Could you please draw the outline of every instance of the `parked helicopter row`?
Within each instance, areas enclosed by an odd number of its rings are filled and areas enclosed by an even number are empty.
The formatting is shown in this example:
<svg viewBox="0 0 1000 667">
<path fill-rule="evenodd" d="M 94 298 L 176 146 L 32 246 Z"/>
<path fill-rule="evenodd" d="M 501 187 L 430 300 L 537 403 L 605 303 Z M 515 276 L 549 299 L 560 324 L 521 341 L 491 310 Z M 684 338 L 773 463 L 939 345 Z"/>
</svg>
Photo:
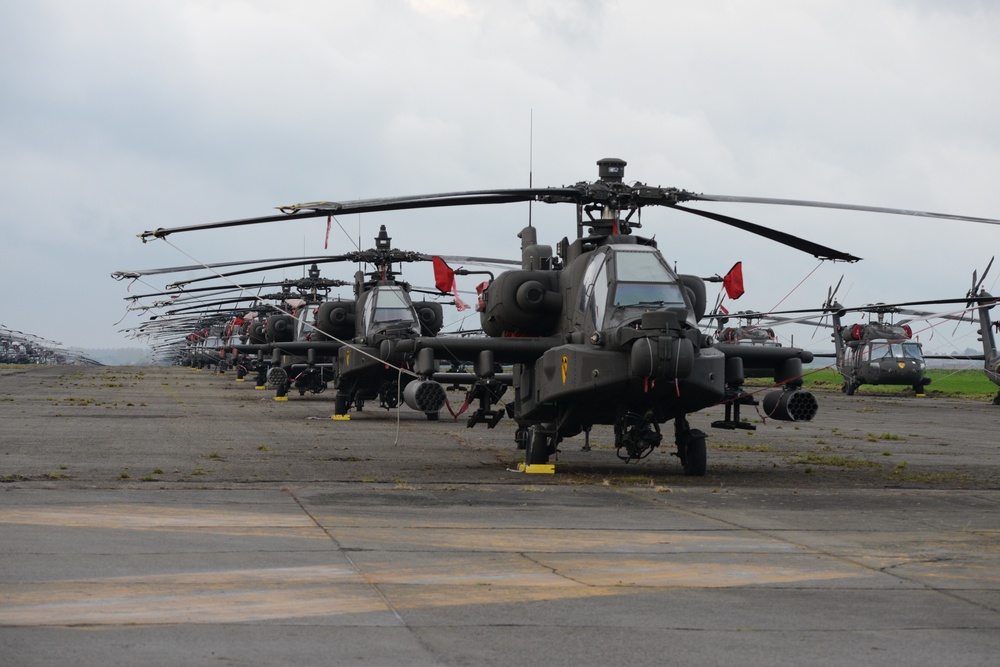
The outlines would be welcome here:
<svg viewBox="0 0 1000 667">
<path fill-rule="evenodd" d="M 103 365 L 97 361 L 79 352 L 62 348 L 62 343 L 51 341 L 36 335 L 10 329 L 4 325 L 0 325 L 0 364 L 59 364 L 82 365 Z"/>
<path fill-rule="evenodd" d="M 717 404 L 725 405 L 725 418 L 711 425 L 723 429 L 755 429 L 739 415 L 741 406 L 758 406 L 764 416 L 785 421 L 810 421 L 818 411 L 817 398 L 802 388 L 803 364 L 812 361 L 813 353 L 790 345 L 748 344 L 736 337 L 716 339 L 699 329 L 707 309 L 705 278 L 675 273 L 651 239 L 634 234 L 642 207 L 663 206 L 688 212 L 765 237 L 823 259 L 857 262 L 854 255 L 722 214 L 680 205 L 684 202 L 746 202 L 812 206 L 967 219 L 959 216 L 828 203 L 697 194 L 675 188 L 624 183 L 624 160 L 598 160 L 599 180 L 562 187 L 475 191 L 345 202 L 318 202 L 282 207 L 278 215 L 142 232 L 143 242 L 177 233 L 342 214 L 531 201 L 576 205 L 576 239 L 563 238 L 555 247 L 538 243 L 536 227 L 521 229 L 519 268 L 505 271 L 482 284 L 477 306 L 482 330 L 476 335 L 442 334 L 442 309 L 434 300 L 413 301 L 413 287 L 397 278 L 393 265 L 432 257 L 393 249 L 383 226 L 373 250 L 330 257 L 329 261 L 363 262 L 375 270 L 355 275 L 353 299 L 307 300 L 279 314 L 265 312 L 259 303 L 223 314 L 202 312 L 200 318 L 220 317 L 199 333 L 202 354 L 239 365 L 252 361 L 284 398 L 290 390 L 320 392 L 332 383 L 336 390 L 335 417 L 376 397 L 389 408 L 399 400 L 433 418 L 446 402 L 445 383 L 468 386 L 469 425 L 495 426 L 505 415 L 517 423 L 515 442 L 525 453 L 525 470 L 546 464 L 564 440 L 583 433 L 586 448 L 593 425 L 613 425 L 617 455 L 628 462 L 646 457 L 662 443 L 661 425 L 673 420 L 675 453 L 687 475 L 704 475 L 707 466 L 706 433 L 692 427 L 687 416 Z M 743 388 L 745 377 L 772 377 L 772 387 L 760 398 Z M 448 293 L 453 284 L 446 274 L 438 279 L 439 293 Z M 842 308 L 831 297 L 824 308 L 838 316 Z M 229 280 L 254 268 L 212 275 Z M 192 279 L 174 288 L 189 291 Z M 513 399 L 502 403 L 508 389 Z"/>
</svg>

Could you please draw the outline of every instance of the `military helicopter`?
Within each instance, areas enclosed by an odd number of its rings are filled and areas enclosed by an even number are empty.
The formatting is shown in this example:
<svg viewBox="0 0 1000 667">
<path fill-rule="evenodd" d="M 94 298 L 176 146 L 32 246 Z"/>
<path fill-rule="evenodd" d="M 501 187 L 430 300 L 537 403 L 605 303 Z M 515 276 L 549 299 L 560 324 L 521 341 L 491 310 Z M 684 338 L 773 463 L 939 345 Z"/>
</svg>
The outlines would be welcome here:
<svg viewBox="0 0 1000 667">
<path fill-rule="evenodd" d="M 0 363 L 7 364 L 36 364 L 104 365 L 80 353 L 61 348 L 62 343 L 51 341 L 36 335 L 12 329 L 0 324 Z"/>
<path fill-rule="evenodd" d="M 1000 387 L 1000 351 L 997 347 L 993 329 L 1000 331 L 1000 323 L 992 321 L 989 312 L 997 304 L 997 299 L 983 288 L 983 283 L 993 261 L 992 257 L 981 277 L 977 279 L 976 272 L 973 272 L 972 287 L 967 294 L 969 300 L 967 306 L 977 305 L 977 312 L 979 320 L 979 339 L 983 346 L 983 357 L 985 373 L 989 380 Z M 1000 405 L 1000 388 L 991 402 L 995 405 Z"/>
<path fill-rule="evenodd" d="M 576 204 L 577 240 L 564 239 L 555 247 L 539 244 L 535 227 L 521 229 L 522 268 L 499 274 L 483 292 L 480 319 L 486 337 L 415 337 L 385 341 L 381 354 L 413 354 L 417 390 L 435 375 L 438 357 L 472 359 L 476 379 L 487 381 L 495 376 L 497 363 L 513 364 L 514 401 L 504 411 L 518 423 L 516 441 L 525 451 L 525 470 L 547 463 L 562 439 L 589 432 L 594 424 L 613 425 L 618 456 L 627 461 L 644 458 L 661 444 L 660 424 L 673 419 L 676 452 L 687 475 L 704 475 L 706 468 L 706 436 L 689 425 L 687 415 L 725 401 L 727 418 L 712 425 L 727 428 L 754 428 L 739 419 L 739 407 L 748 394 L 740 389 L 746 373 L 766 370 L 773 375 L 775 387 L 762 398 L 763 410 L 767 417 L 792 421 L 812 419 L 818 407 L 815 397 L 801 388 L 802 363 L 813 355 L 794 347 L 733 346 L 720 348 L 697 328 L 706 306 L 704 280 L 673 272 L 651 239 L 632 234 L 641 224 L 641 208 L 663 206 L 705 217 L 770 239 L 827 260 L 858 261 L 858 257 L 772 229 L 713 212 L 681 206 L 681 202 L 741 202 L 810 206 L 972 220 L 1000 225 L 1000 221 L 904 210 L 805 201 L 698 194 L 675 188 L 623 183 L 625 160 L 610 158 L 598 161 L 599 180 L 562 187 L 472 191 L 344 202 L 317 202 L 281 207 L 278 215 L 142 232 L 143 242 L 175 233 L 301 218 L 417 208 L 535 201 Z M 480 406 L 478 422 L 495 423 L 492 398 L 487 397 Z"/>
<path fill-rule="evenodd" d="M 900 306 L 881 303 L 867 305 L 853 310 L 869 314 L 869 323 L 842 324 L 842 319 L 848 311 L 835 300 L 838 287 L 828 290 L 828 296 L 822 310 L 831 314 L 833 323 L 832 337 L 835 349 L 836 368 L 843 378 L 842 392 L 853 396 L 861 385 L 910 385 L 917 396 L 923 396 L 925 386 L 931 383 L 931 379 L 925 376 L 926 365 L 921 343 L 914 339 L 911 327 L 907 324 L 894 324 L 885 317 L 902 311 Z"/>
<path fill-rule="evenodd" d="M 997 347 L 994 330 L 1000 331 L 1000 323 L 992 320 L 990 313 L 997 303 L 997 299 L 982 286 L 995 258 L 991 258 L 981 276 L 974 270 L 972 276 L 972 284 L 966 295 L 965 310 L 960 315 L 944 314 L 909 309 L 902 311 L 923 318 L 940 318 L 962 322 L 967 317 L 966 313 L 975 310 L 975 316 L 979 319 L 978 338 L 983 347 L 983 355 L 968 355 L 928 356 L 928 358 L 977 360 L 983 361 L 985 374 L 990 381 L 1000 386 L 1000 351 Z M 1000 388 L 991 402 L 995 405 L 1000 405 Z"/>
<path fill-rule="evenodd" d="M 314 284 L 318 276 L 317 263 L 348 262 L 368 264 L 371 270 L 356 272 L 353 283 L 354 298 L 330 300 L 313 295 L 293 302 L 284 300 L 293 311 L 266 317 L 264 342 L 232 343 L 226 347 L 236 353 L 257 354 L 258 388 L 265 382 L 277 388 L 276 400 L 286 400 L 289 391 L 321 393 L 331 381 L 336 388 L 334 419 L 346 419 L 350 408 L 363 409 L 365 402 L 377 398 L 382 408 L 394 409 L 415 375 L 407 369 L 408 359 L 394 352 L 388 342 L 416 336 L 436 336 L 444 325 L 442 303 L 426 299 L 415 302 L 411 294 L 425 291 L 400 280 L 395 265 L 418 261 L 444 261 L 444 258 L 393 248 L 386 227 L 382 224 L 372 249 L 325 257 L 313 263 L 310 274 Z M 445 400 L 445 388 L 421 384 L 419 406 L 429 419 L 435 419 Z M 214 278 L 225 278 L 275 267 L 245 269 L 172 283 L 171 287 L 188 289 L 192 283 Z M 504 259 L 450 256 L 446 259 L 495 264 L 514 264 Z M 298 261 L 276 265 L 282 267 L 296 266 Z M 460 273 L 477 273 L 461 268 Z M 303 280 L 296 283 L 301 289 Z"/>
</svg>

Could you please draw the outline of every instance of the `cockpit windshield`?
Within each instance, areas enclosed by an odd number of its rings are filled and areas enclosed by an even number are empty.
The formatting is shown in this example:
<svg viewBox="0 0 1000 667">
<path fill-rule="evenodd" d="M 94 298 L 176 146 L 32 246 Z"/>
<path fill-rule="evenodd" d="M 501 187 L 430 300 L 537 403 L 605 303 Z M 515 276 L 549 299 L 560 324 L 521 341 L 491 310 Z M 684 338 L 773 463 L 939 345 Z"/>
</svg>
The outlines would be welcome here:
<svg viewBox="0 0 1000 667">
<path fill-rule="evenodd" d="M 880 342 L 875 342 L 871 343 L 871 359 L 894 358 L 906 358 L 910 359 L 923 360 L 922 352 L 920 344 L 912 342 L 906 343 L 889 343 L 884 341 Z"/>
<path fill-rule="evenodd" d="M 613 302 L 613 306 L 652 306 L 664 308 L 685 306 L 682 290 L 658 253 L 650 249 L 627 250 L 615 252 L 615 269 L 617 282 Z"/>
<path fill-rule="evenodd" d="M 315 315 L 315 308 L 309 308 L 304 306 L 296 310 L 294 314 L 296 322 L 296 340 L 304 340 L 308 338 L 313 330 L 313 326 L 310 318 Z"/>
<path fill-rule="evenodd" d="M 380 287 L 377 293 L 373 321 L 378 323 L 393 322 L 415 322 L 415 316 L 411 304 L 402 291 L 397 288 Z"/>
</svg>

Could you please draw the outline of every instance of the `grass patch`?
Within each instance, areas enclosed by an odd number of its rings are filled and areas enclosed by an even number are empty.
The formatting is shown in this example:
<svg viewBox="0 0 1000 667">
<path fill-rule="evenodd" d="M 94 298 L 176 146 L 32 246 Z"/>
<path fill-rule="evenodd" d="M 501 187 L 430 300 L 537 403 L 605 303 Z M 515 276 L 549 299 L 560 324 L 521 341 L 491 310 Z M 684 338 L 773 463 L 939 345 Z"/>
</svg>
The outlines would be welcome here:
<svg viewBox="0 0 1000 667">
<path fill-rule="evenodd" d="M 907 472 L 907 464 L 905 461 L 896 465 L 893 469 L 891 473 L 885 476 L 886 479 L 896 482 L 914 483 L 916 482 L 930 484 L 949 482 L 949 483 L 968 481 L 970 476 L 957 473 L 915 473 Z"/>
<path fill-rule="evenodd" d="M 814 453 L 797 455 L 792 461 L 793 464 L 832 466 L 846 468 L 868 468 L 877 467 L 876 464 L 866 460 L 848 457 L 841 455 L 822 455 Z"/>
<path fill-rule="evenodd" d="M 721 443 L 717 442 L 710 445 L 711 449 L 726 452 L 741 452 L 764 453 L 772 453 L 776 450 L 772 446 L 766 445 L 758 445 L 734 443 Z"/>
<path fill-rule="evenodd" d="M 895 434 L 886 433 L 878 434 L 868 433 L 866 439 L 869 442 L 875 442 L 883 440 L 887 440 L 894 441 L 904 439 L 900 436 Z"/>
<path fill-rule="evenodd" d="M 930 397 L 966 398 L 973 400 L 990 400 L 997 394 L 997 386 L 992 383 L 981 369 L 927 369 L 924 376 L 931 379 L 931 384 L 925 387 L 925 394 Z M 806 369 L 804 377 L 804 386 L 809 389 L 839 391 L 843 384 L 843 378 L 833 369 Z M 912 387 L 908 385 L 862 385 L 858 391 L 862 393 L 913 395 Z"/>
</svg>

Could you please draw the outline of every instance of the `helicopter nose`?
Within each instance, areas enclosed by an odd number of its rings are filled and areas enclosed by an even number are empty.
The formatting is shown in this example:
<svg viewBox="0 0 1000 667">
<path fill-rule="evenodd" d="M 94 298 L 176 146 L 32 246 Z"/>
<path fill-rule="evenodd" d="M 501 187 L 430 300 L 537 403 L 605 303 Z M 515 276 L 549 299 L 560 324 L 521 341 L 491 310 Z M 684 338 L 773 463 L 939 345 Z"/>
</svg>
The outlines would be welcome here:
<svg viewBox="0 0 1000 667">
<path fill-rule="evenodd" d="M 669 336 L 640 337 L 632 345 L 629 358 L 630 372 L 633 377 L 670 380 L 688 377 L 693 369 L 694 361 L 694 347 L 688 339 Z"/>
</svg>

